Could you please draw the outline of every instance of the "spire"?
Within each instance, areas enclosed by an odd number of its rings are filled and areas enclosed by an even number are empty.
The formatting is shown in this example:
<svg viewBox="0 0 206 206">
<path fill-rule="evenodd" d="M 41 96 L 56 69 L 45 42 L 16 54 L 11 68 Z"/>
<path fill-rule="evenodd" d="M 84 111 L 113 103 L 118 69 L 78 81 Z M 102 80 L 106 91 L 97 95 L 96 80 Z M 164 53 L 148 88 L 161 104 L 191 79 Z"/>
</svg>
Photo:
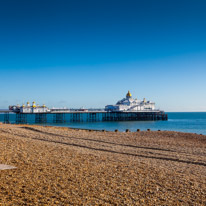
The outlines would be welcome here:
<svg viewBox="0 0 206 206">
<path fill-rule="evenodd" d="M 129 90 L 126 96 L 128 98 L 132 97 L 131 93 L 130 92 Z"/>
</svg>

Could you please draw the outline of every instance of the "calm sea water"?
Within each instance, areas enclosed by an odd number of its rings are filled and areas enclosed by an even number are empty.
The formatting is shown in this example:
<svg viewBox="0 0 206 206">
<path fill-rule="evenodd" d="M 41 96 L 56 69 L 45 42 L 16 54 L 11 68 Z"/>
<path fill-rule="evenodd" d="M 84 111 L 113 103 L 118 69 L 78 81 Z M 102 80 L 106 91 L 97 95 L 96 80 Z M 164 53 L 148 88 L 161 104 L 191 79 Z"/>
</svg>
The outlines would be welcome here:
<svg viewBox="0 0 206 206">
<path fill-rule="evenodd" d="M 171 113 L 167 113 L 169 118 L 168 121 L 138 121 L 116 122 L 93 122 L 71 123 L 59 123 L 61 124 L 53 123 L 49 123 L 46 125 L 60 126 L 78 128 L 91 129 L 100 130 L 104 129 L 110 131 L 114 131 L 116 128 L 120 131 L 125 131 L 126 129 L 130 129 L 131 131 L 135 131 L 138 129 L 145 130 L 149 129 L 154 130 L 166 130 L 173 131 L 188 132 L 192 133 L 205 134 L 206 136 L 206 112 L 180 112 L 176 113 L 172 112 Z M 15 116 L 14 114 L 10 116 L 10 119 L 11 123 L 15 123 Z M 33 123 L 33 119 L 29 118 L 28 119 L 28 123 L 31 124 L 35 124 Z M 0 117 L 0 121 L 3 122 L 3 116 L 1 113 Z"/>
</svg>

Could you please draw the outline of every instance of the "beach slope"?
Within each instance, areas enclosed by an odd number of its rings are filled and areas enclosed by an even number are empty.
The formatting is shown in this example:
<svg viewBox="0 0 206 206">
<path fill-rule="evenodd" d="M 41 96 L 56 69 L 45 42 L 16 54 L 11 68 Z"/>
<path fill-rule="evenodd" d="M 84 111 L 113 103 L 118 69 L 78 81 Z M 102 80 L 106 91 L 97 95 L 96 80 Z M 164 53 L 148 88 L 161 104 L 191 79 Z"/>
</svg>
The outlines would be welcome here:
<svg viewBox="0 0 206 206">
<path fill-rule="evenodd" d="M 117 205 L 206 205 L 206 136 L 194 134 L 163 131 L 121 132 L 109 132 L 80 130 L 65 128 L 22 125 L 7 125 L 1 124 L 0 129 L 0 164 L 9 165 L 17 168 L 12 169 L 0 170 L 0 205 Z"/>
</svg>

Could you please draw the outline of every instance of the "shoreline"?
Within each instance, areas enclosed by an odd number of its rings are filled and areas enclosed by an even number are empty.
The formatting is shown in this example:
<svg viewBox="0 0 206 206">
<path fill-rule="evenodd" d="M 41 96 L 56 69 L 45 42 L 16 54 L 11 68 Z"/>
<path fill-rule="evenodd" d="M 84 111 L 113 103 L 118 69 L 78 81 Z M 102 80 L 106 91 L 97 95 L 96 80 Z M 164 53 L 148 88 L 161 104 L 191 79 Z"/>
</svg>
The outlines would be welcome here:
<svg viewBox="0 0 206 206">
<path fill-rule="evenodd" d="M 138 129 L 137 127 L 136 131 L 130 130 L 131 129 L 126 129 L 123 131 L 116 129 L 113 130 L 99 129 L 86 128 L 65 126 L 52 125 L 38 124 L 24 124 L 8 123 L 4 123 L 0 122 L 0 125 L 8 125 L 25 126 L 36 126 L 43 127 L 60 128 L 67 128 L 75 130 L 89 131 L 104 132 L 122 132 L 120 133 L 129 132 L 133 132 L 131 133 L 140 132 L 174 132 L 178 133 L 191 134 L 203 136 L 206 136 L 206 134 L 198 133 L 188 132 L 173 130 L 163 130 L 159 129 L 153 130 L 149 128 L 144 130 Z M 116 130 L 118 131 L 115 131 Z M 138 130 L 140 131 L 137 131 Z"/>
<path fill-rule="evenodd" d="M 0 170 L 0 202 L 4 204 L 25 204 L 29 205 L 38 204 L 63 205 L 67 204 L 71 205 L 92 204 L 90 205 L 103 204 L 112 205 L 117 204 L 140 205 L 161 204 L 187 204 L 204 205 L 206 202 L 206 136 L 188 133 L 165 131 L 116 132 L 106 131 L 92 131 L 62 127 L 31 125 L 0 124 L 0 149 L 2 152 L 0 156 L 0 164 L 14 165 L 17 169 L 9 170 Z"/>
</svg>

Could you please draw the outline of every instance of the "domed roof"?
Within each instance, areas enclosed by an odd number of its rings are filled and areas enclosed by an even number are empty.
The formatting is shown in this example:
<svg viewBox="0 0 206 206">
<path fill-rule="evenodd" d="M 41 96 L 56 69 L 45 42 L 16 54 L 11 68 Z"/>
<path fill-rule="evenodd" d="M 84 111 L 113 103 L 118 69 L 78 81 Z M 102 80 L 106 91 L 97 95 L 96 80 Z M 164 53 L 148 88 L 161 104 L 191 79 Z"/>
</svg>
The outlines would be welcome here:
<svg viewBox="0 0 206 206">
<path fill-rule="evenodd" d="M 130 92 L 129 90 L 126 96 L 128 98 L 132 97 L 131 93 Z"/>
</svg>

